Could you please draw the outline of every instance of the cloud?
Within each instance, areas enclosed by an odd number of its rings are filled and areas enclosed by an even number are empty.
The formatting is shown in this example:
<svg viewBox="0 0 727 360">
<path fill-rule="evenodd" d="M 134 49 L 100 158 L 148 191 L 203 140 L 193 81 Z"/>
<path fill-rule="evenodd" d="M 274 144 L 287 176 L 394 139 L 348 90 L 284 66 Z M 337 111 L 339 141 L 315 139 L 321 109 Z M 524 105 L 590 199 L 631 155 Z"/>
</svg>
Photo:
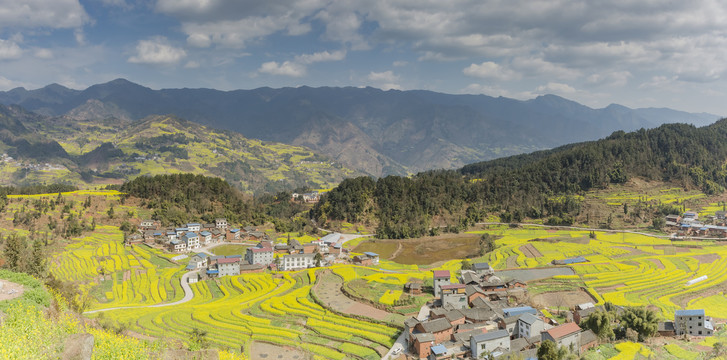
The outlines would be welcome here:
<svg viewBox="0 0 727 360">
<path fill-rule="evenodd" d="M 81 26 L 91 20 L 78 0 L 55 0 L 51 1 L 43 0 L 0 0 L 0 28 L 8 27 L 29 28 L 43 27 L 52 28 L 76 28 Z"/>
<path fill-rule="evenodd" d="M 576 92 L 576 89 L 571 86 L 566 84 L 553 82 L 549 82 L 548 84 L 539 86 L 535 89 L 537 93 L 546 93 L 567 94 L 572 94 Z"/>
<path fill-rule="evenodd" d="M 14 88 L 21 87 L 27 87 L 27 84 L 20 82 L 8 79 L 0 75 L 0 90 L 6 91 Z"/>
<path fill-rule="evenodd" d="M 191 69 L 195 69 L 200 67 L 200 66 L 199 62 L 195 61 L 188 61 L 184 66 L 184 68 Z"/>
<path fill-rule="evenodd" d="M 18 44 L 11 40 L 6 40 L 0 39 L 0 60 L 16 59 L 21 57 L 23 52 Z"/>
<path fill-rule="evenodd" d="M 53 51 L 49 49 L 41 48 L 35 49 L 34 56 L 40 59 L 53 59 L 54 57 Z"/>
<path fill-rule="evenodd" d="M 295 77 L 301 77 L 305 75 L 306 71 L 305 67 L 299 64 L 290 61 L 286 61 L 281 64 L 275 61 L 271 61 L 262 64 L 258 70 L 259 73 L 263 73 L 273 75 L 279 75 Z"/>
<path fill-rule="evenodd" d="M 472 64 L 463 70 L 464 74 L 469 76 L 504 81 L 510 81 L 519 78 L 519 74 L 496 63 L 490 61 L 479 64 Z"/>
<path fill-rule="evenodd" d="M 284 61 L 282 64 L 274 61 L 264 63 L 258 70 L 258 73 L 264 73 L 274 75 L 281 75 L 295 77 L 301 77 L 306 75 L 307 71 L 307 66 L 319 62 L 340 61 L 346 58 L 346 50 L 338 50 L 333 52 L 325 51 L 309 54 L 296 55 L 293 61 Z"/>
<path fill-rule="evenodd" d="M 390 70 L 382 72 L 376 72 L 372 71 L 368 74 L 367 79 L 371 82 L 375 83 L 378 87 L 384 90 L 390 90 L 392 89 L 397 90 L 401 90 L 401 86 L 398 84 L 400 77 Z"/>
<path fill-rule="evenodd" d="M 409 64 L 407 61 L 394 61 L 392 65 L 396 67 L 401 67 L 405 66 Z"/>
<path fill-rule="evenodd" d="M 133 63 L 160 65 L 167 65 L 176 63 L 186 56 L 185 50 L 172 46 L 165 37 L 156 37 L 148 40 L 141 40 L 137 43 L 136 50 L 136 54 L 128 58 L 128 62 Z"/>
</svg>

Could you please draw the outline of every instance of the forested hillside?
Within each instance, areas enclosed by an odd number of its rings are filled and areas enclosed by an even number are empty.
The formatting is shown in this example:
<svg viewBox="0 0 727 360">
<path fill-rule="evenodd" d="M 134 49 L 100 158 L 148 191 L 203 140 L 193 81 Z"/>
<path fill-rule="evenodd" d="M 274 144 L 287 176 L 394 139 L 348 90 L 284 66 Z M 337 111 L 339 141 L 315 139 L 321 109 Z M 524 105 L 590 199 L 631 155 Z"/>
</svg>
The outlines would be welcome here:
<svg viewBox="0 0 727 360">
<path fill-rule="evenodd" d="M 712 125 L 700 128 L 682 124 L 668 124 L 655 129 L 627 133 L 619 131 L 602 140 L 569 145 L 551 150 L 468 165 L 457 171 L 434 171 L 422 173 L 410 178 L 391 176 L 375 181 L 360 178 L 343 183 L 329 194 L 310 214 L 320 222 L 331 220 L 357 221 L 368 216 L 377 222 L 377 234 L 381 237 L 406 238 L 439 231 L 432 227 L 434 219 L 443 219 L 450 226 L 464 226 L 480 219 L 487 213 L 497 213 L 503 221 L 520 221 L 524 218 L 544 219 L 551 224 L 569 224 L 580 211 L 580 201 L 578 196 L 589 190 L 607 187 L 611 184 L 622 184 L 633 178 L 637 178 L 668 183 L 688 189 L 697 188 L 708 194 L 721 193 L 727 186 L 727 120 L 723 119 Z"/>
</svg>

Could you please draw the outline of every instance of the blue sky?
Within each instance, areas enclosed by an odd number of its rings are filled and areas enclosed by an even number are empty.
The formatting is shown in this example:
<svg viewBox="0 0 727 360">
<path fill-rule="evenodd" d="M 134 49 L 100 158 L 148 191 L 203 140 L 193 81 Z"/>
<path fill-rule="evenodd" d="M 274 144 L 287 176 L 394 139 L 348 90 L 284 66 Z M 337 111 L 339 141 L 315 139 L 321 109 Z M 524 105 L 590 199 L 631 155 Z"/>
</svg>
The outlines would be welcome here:
<svg viewBox="0 0 727 360">
<path fill-rule="evenodd" d="M 584 1 L 481 0 L 263 0 L 0 0 L 0 91 L 21 86 L 32 90 L 55 82 L 77 90 L 120 77 L 153 88 L 201 87 L 225 90 L 293 86 L 371 86 L 384 89 L 424 89 L 456 94 L 465 93 L 528 99 L 550 92 L 599 109 L 615 102 L 630 107 L 667 107 L 683 110 L 727 115 L 727 60 L 727 2 L 702 0 L 665 2 L 653 0 Z"/>
</svg>

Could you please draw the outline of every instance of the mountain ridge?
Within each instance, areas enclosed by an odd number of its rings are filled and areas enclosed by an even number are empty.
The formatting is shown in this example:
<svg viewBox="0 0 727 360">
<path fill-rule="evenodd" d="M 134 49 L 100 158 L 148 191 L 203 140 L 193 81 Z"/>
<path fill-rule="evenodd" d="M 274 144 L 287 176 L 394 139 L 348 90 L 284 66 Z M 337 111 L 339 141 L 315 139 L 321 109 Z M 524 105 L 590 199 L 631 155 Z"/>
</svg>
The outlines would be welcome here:
<svg viewBox="0 0 727 360">
<path fill-rule="evenodd" d="M 424 90 L 382 90 L 370 87 L 289 87 L 277 89 L 266 87 L 249 90 L 181 89 L 152 89 L 121 78 L 106 83 L 93 85 L 84 90 L 72 90 L 55 84 L 34 90 L 0 92 L 0 104 L 16 103 L 43 114 L 56 116 L 69 115 L 82 121 L 105 115 L 137 120 L 152 115 L 171 114 L 215 128 L 237 131 L 247 137 L 296 145 L 303 145 L 332 157 L 336 161 L 372 175 L 407 174 L 438 168 L 457 168 L 469 163 L 551 148 L 573 142 L 594 140 L 618 130 L 629 131 L 645 128 L 652 128 L 667 122 L 686 122 L 701 126 L 717 121 L 718 116 L 707 114 L 694 114 L 662 108 L 631 109 L 620 105 L 595 109 L 555 95 L 543 95 L 527 101 L 481 95 L 453 95 Z"/>
</svg>

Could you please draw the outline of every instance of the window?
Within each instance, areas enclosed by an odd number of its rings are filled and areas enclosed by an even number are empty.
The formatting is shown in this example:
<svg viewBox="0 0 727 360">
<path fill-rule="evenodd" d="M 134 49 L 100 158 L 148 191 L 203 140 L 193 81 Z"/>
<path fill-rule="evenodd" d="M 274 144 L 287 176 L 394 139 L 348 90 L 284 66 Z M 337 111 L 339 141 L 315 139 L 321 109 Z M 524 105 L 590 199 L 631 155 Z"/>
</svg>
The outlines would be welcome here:
<svg viewBox="0 0 727 360">
<path fill-rule="evenodd" d="M 698 326 L 701 327 L 702 325 L 701 321 L 700 323 L 699 321 Z"/>
<path fill-rule="evenodd" d="M 702 331 L 701 330 L 697 332 L 699 333 L 697 334 L 702 335 Z"/>
</svg>

